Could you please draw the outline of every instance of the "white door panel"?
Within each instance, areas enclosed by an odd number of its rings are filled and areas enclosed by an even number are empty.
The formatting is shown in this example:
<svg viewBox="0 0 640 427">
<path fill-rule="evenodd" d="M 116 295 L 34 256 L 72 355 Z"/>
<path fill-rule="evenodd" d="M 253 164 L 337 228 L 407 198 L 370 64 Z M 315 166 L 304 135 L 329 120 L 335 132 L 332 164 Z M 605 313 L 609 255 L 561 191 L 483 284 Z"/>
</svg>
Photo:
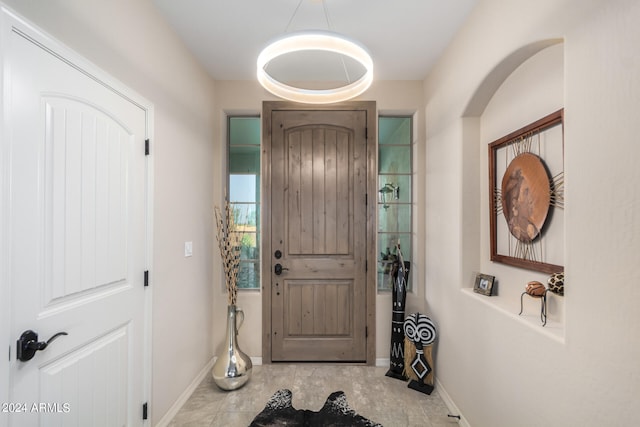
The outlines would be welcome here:
<svg viewBox="0 0 640 427">
<path fill-rule="evenodd" d="M 145 302 L 144 279 L 146 242 L 147 167 L 144 146 L 147 130 L 147 110 L 74 62 L 47 46 L 47 40 L 25 30 L 4 30 L 5 114 L 5 164 L 9 168 L 6 200 L 8 205 L 9 252 L 8 263 L 11 298 L 11 323 L 10 402 L 25 403 L 26 413 L 9 413 L 9 426 L 121 426 L 142 425 L 142 406 L 144 402 Z M 26 362 L 16 360 L 16 341 L 25 330 L 37 331 L 41 342 L 61 331 L 67 332 Z"/>
<path fill-rule="evenodd" d="M 60 412 L 47 415 L 45 425 L 111 426 L 127 425 L 126 394 L 115 394 L 112 390 L 127 389 L 127 358 L 128 350 L 127 340 L 128 332 L 126 327 L 122 327 L 53 362 L 43 366 L 40 370 L 40 379 L 43 402 L 64 402 L 62 407 L 54 408 Z M 105 368 L 95 372 L 96 365 Z M 88 389 L 92 389 L 94 393 L 82 393 Z M 84 408 L 79 411 L 72 408 Z"/>
<path fill-rule="evenodd" d="M 48 273 L 45 278 L 45 306 L 67 304 L 80 294 L 102 293 L 126 283 L 128 249 L 126 243 L 126 227 L 129 202 L 125 197 L 128 190 L 128 161 L 136 147 L 132 135 L 103 113 L 75 100 L 50 98 L 45 100 L 45 204 L 45 255 L 49 258 L 44 260 Z"/>
</svg>

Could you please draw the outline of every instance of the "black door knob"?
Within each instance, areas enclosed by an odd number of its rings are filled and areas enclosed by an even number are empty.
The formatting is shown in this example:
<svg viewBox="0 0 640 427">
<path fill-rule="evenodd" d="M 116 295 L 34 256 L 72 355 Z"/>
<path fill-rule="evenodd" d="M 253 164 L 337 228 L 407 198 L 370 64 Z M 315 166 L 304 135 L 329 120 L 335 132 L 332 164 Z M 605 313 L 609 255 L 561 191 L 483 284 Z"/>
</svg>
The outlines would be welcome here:
<svg viewBox="0 0 640 427">
<path fill-rule="evenodd" d="M 26 330 L 17 341 L 17 359 L 23 362 L 31 360 L 37 351 L 46 349 L 51 342 L 57 338 L 64 335 L 69 335 L 65 332 L 60 332 L 53 335 L 50 339 L 45 342 L 38 342 L 38 334 L 31 330 Z"/>
<path fill-rule="evenodd" d="M 277 263 L 274 267 L 274 273 L 277 275 L 281 275 L 284 270 L 286 270 L 288 271 L 289 269 L 282 266 L 281 264 Z"/>
</svg>

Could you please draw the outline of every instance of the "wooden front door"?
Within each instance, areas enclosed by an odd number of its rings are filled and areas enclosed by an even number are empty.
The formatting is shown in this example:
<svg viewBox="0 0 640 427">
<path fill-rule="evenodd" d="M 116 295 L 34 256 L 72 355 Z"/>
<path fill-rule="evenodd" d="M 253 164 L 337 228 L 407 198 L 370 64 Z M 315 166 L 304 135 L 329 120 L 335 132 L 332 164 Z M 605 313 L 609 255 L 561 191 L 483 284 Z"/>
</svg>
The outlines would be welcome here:
<svg viewBox="0 0 640 427">
<path fill-rule="evenodd" d="M 374 274 L 368 273 L 368 263 L 375 270 L 375 231 L 373 220 L 375 213 L 367 203 L 367 193 L 375 186 L 374 143 L 367 140 L 367 133 L 375 135 L 375 103 L 354 103 L 343 106 L 307 109 L 284 102 L 268 102 L 264 109 L 265 130 L 264 134 L 265 160 L 269 162 L 270 174 L 264 174 L 268 182 L 265 191 L 265 227 L 264 299 L 265 305 L 265 353 L 271 361 L 306 361 L 373 362 L 373 339 L 375 292 Z"/>
</svg>

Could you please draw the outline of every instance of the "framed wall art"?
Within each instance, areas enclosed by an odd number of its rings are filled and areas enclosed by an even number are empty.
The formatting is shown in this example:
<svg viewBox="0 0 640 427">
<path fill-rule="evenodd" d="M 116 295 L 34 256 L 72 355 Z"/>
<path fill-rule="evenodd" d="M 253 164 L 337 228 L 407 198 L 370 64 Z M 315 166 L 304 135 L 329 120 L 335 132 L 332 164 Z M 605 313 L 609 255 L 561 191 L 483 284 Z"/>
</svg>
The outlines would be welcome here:
<svg viewBox="0 0 640 427">
<path fill-rule="evenodd" d="M 564 248 L 564 163 L 563 108 L 505 136 L 489 144 L 489 185 L 491 261 L 547 273 L 563 272 Z"/>
</svg>

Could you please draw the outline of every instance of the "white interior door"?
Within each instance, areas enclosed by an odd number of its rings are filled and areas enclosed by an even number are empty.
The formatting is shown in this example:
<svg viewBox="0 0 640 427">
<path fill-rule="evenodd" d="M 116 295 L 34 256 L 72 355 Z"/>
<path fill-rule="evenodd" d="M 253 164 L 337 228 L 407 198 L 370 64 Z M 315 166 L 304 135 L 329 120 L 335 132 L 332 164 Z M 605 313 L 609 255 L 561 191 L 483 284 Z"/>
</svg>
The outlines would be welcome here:
<svg viewBox="0 0 640 427">
<path fill-rule="evenodd" d="M 6 263 L 10 297 L 10 325 L 9 400 L 14 406 L 8 412 L 8 424 L 12 426 L 123 426 L 142 425 L 142 407 L 146 394 L 144 385 L 145 319 L 146 194 L 147 162 L 145 155 L 147 111 L 83 65 L 83 61 L 32 29 L 5 17 L 4 33 L 5 128 L 3 134 L 3 164 L 8 170 L 3 203 L 7 203 L 3 227 L 8 236 Z M 58 332 L 66 332 L 28 361 L 17 360 L 20 335 L 27 330 L 35 331 L 42 343 Z"/>
</svg>

